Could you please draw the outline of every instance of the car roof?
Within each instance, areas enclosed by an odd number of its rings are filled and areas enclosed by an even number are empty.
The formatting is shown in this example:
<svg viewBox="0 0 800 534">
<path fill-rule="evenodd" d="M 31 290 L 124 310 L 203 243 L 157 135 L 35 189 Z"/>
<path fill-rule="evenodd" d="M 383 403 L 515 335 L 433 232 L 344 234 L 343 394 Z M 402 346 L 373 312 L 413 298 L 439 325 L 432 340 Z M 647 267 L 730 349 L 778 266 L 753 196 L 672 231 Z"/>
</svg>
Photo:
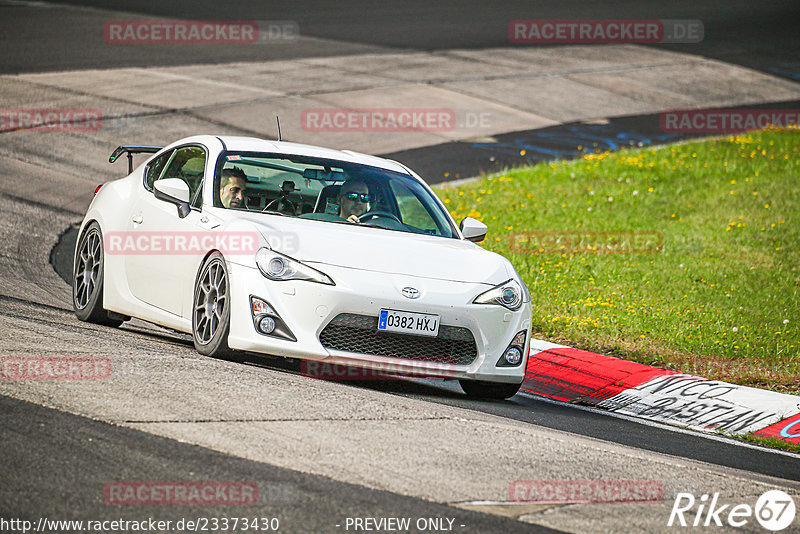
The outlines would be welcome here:
<svg viewBox="0 0 800 534">
<path fill-rule="evenodd" d="M 262 152 L 299 155 L 338 160 L 372 166 L 403 173 L 409 174 L 407 169 L 397 162 L 382 158 L 348 150 L 339 150 L 311 145 L 282 141 L 265 140 L 253 137 L 200 135 L 182 139 L 169 145 L 174 146 L 192 143 L 202 143 L 206 145 L 218 145 L 222 142 L 228 151 L 255 152 Z"/>
</svg>

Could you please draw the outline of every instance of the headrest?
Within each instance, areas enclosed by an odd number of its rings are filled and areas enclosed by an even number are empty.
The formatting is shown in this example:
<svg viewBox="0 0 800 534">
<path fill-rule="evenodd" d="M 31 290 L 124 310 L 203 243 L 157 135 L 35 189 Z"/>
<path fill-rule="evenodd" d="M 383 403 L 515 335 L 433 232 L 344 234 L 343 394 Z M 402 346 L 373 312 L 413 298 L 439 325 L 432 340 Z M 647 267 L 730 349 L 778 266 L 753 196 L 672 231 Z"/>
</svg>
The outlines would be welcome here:
<svg viewBox="0 0 800 534">
<path fill-rule="evenodd" d="M 185 162 L 181 168 L 181 172 L 185 173 L 194 174 L 201 174 L 204 172 L 205 162 L 205 158 L 201 157 L 194 157 L 189 159 Z"/>
</svg>

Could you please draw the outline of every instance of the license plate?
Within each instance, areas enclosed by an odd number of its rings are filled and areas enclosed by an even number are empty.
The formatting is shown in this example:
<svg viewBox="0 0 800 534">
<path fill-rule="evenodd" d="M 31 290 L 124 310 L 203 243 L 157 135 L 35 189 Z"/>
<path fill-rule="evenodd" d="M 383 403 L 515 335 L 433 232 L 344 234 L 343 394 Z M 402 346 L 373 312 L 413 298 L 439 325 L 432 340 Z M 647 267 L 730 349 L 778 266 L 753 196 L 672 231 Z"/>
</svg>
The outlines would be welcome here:
<svg viewBox="0 0 800 534">
<path fill-rule="evenodd" d="M 379 316 L 378 331 L 384 331 L 397 332 L 416 335 L 431 336 L 436 337 L 438 333 L 440 319 L 439 315 L 399 311 L 386 309 L 382 309 Z"/>
</svg>

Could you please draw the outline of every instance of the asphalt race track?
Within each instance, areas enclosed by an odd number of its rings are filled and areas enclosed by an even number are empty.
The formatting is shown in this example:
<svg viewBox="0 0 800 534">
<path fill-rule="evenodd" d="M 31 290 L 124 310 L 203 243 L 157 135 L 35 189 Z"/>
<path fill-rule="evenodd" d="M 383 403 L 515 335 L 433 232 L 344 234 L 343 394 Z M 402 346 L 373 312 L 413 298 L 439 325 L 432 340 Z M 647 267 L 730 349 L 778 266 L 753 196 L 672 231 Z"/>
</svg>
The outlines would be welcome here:
<svg viewBox="0 0 800 534">
<path fill-rule="evenodd" d="M 454 1 L 429 2 L 393 0 L 376 5 L 367 1 L 337 2 L 316 1 L 297 3 L 251 0 L 225 4 L 206 0 L 176 2 L 140 1 L 131 9 L 131 3 L 123 0 L 70 0 L 60 3 L 107 9 L 132 14 L 132 18 L 152 17 L 215 20 L 292 20 L 298 23 L 302 35 L 328 40 L 326 50 L 312 52 L 310 47 L 287 46 L 268 52 L 274 57 L 284 58 L 352 53 L 375 47 L 426 50 L 443 50 L 459 48 L 489 48 L 508 44 L 508 22 L 519 19 L 701 19 L 704 25 L 705 37 L 701 43 L 658 45 L 666 49 L 678 50 L 791 77 L 800 75 L 800 59 L 796 56 L 800 43 L 800 11 L 792 0 L 759 2 L 757 11 L 748 0 L 721 2 L 698 2 L 690 0 L 628 2 L 624 1 L 592 2 L 551 0 L 534 3 L 519 1 L 502 2 Z M 99 11 L 84 11 L 56 19 L 38 16 L 36 25 L 23 24 L 24 34 L 35 41 L 22 47 L 14 28 L 20 28 L 19 22 L 29 20 L 27 12 L 5 17 L 3 72 L 13 72 L 120 66 L 145 66 L 171 64 L 255 60 L 263 59 L 264 51 L 231 47 L 221 50 L 205 47 L 179 54 L 172 53 L 168 47 L 152 48 L 145 55 L 134 49 L 124 50 L 92 47 L 83 37 L 90 28 L 106 20 Z M 69 42 L 55 49 L 45 45 L 55 34 Z M 27 5 L 24 0 L 13 4 Z"/>
<path fill-rule="evenodd" d="M 132 319 L 118 330 L 79 322 L 72 313 L 69 284 L 76 229 L 97 182 L 119 177 L 123 164 L 111 168 L 99 157 L 115 147 L 88 134 L 47 138 L 48 133 L 0 132 L 0 287 L 0 355 L 107 357 L 112 369 L 109 380 L 88 382 L 0 382 L 0 531 L 22 531 L 3 526 L 2 520 L 167 520 L 234 517 L 278 518 L 282 532 L 401 531 L 353 527 L 352 519 L 406 517 L 425 526 L 410 532 L 664 532 L 677 493 L 720 493 L 725 503 L 754 502 L 764 491 L 778 487 L 800 493 L 800 455 L 616 416 L 520 393 L 507 402 L 468 401 L 455 382 L 404 380 L 381 382 L 332 382 L 301 377 L 296 361 L 247 354 L 234 361 L 206 359 L 195 352 L 189 337 Z M 508 46 L 508 20 L 530 18 L 622 18 L 701 19 L 707 36 L 702 43 L 652 46 L 659 53 L 676 51 L 730 63 L 779 78 L 786 93 L 757 105 L 745 99 L 736 106 L 797 108 L 798 96 L 787 97 L 800 69 L 800 10 L 793 2 L 719 2 L 607 2 L 408 3 L 240 2 L 233 5 L 203 1 L 178 3 L 77 1 L 63 4 L 0 0 L 0 75 L 130 67 L 211 66 L 236 62 L 286 61 L 416 51 L 447 55 L 449 50 Z M 159 18 L 289 20 L 298 22 L 303 38 L 293 45 L 261 47 L 156 45 L 145 47 L 100 46 L 85 37 L 110 19 Z M 575 156 L 572 142 L 535 144 L 542 134 L 605 133 L 625 146 L 676 141 L 653 128 L 656 113 L 632 113 L 600 123 L 576 120 L 493 135 L 494 166 L 525 162 L 497 146 L 531 143 L 540 148 L 540 160 Z M 597 504 L 522 504 L 510 502 L 510 485 L 523 480 L 645 480 L 663 483 L 663 500 L 655 503 Z M 250 505 L 121 505 L 108 502 L 105 487 L 123 481 L 229 481 L 255 484 L 259 499 Z M 457 141 L 383 151 L 442 182 L 444 173 L 465 178 L 491 167 L 482 143 Z M 252 131 L 235 119 L 203 123 L 177 109 L 147 125 L 133 124 L 136 135 L 217 125 L 221 134 Z M 9 77 L 0 82 L 0 108 L 18 107 L 27 90 Z M 38 108 L 59 101 L 48 88 L 29 96 Z M 63 89 L 79 106 L 87 94 L 77 89 Z M 108 97 L 126 113 L 131 102 Z M 752 521 L 743 531 L 762 532 Z M 79 529 L 51 527 L 49 531 L 72 532 Z"/>
<path fill-rule="evenodd" d="M 289 531 L 295 530 L 289 525 L 302 525 L 305 531 L 330 531 L 349 517 L 449 517 L 457 525 L 466 525 L 478 531 L 531 532 L 531 527 L 507 518 L 479 513 L 305 474 L 227 455 L 130 429 L 114 428 L 105 423 L 3 397 L 0 401 L 5 421 L 2 432 L 5 465 L 15 465 L 16 476 L 5 479 L 0 495 L 6 509 L 2 515 L 35 521 L 42 516 L 67 520 L 78 520 L 88 517 L 104 518 L 109 514 L 101 493 L 110 476 L 118 480 L 185 480 L 197 478 L 207 480 L 233 479 L 253 482 L 262 488 L 258 507 L 248 507 L 247 516 L 279 518 Z M 113 518 L 136 520 L 151 516 L 176 522 L 195 513 L 190 506 L 151 507 L 119 509 Z M 228 507 L 221 506 L 203 508 L 205 517 L 222 517 L 230 514 Z M 91 489 L 101 498 L 86 498 Z M 538 526 L 534 532 L 556 532 Z"/>
</svg>

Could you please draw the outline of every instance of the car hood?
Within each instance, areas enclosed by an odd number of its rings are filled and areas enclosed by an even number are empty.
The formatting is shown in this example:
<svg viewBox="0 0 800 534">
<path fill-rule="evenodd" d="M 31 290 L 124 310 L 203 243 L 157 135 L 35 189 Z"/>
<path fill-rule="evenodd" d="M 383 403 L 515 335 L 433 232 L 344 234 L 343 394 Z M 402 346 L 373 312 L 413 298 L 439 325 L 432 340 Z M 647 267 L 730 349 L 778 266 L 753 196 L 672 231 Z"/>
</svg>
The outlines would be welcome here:
<svg viewBox="0 0 800 534">
<path fill-rule="evenodd" d="M 303 262 L 313 264 L 325 264 L 349 268 L 455 281 L 495 285 L 509 279 L 512 272 L 507 266 L 507 260 L 499 255 L 485 250 L 469 241 L 396 231 L 344 223 L 340 224 L 257 214 L 241 214 L 236 218 L 251 221 L 273 249 Z"/>
</svg>

